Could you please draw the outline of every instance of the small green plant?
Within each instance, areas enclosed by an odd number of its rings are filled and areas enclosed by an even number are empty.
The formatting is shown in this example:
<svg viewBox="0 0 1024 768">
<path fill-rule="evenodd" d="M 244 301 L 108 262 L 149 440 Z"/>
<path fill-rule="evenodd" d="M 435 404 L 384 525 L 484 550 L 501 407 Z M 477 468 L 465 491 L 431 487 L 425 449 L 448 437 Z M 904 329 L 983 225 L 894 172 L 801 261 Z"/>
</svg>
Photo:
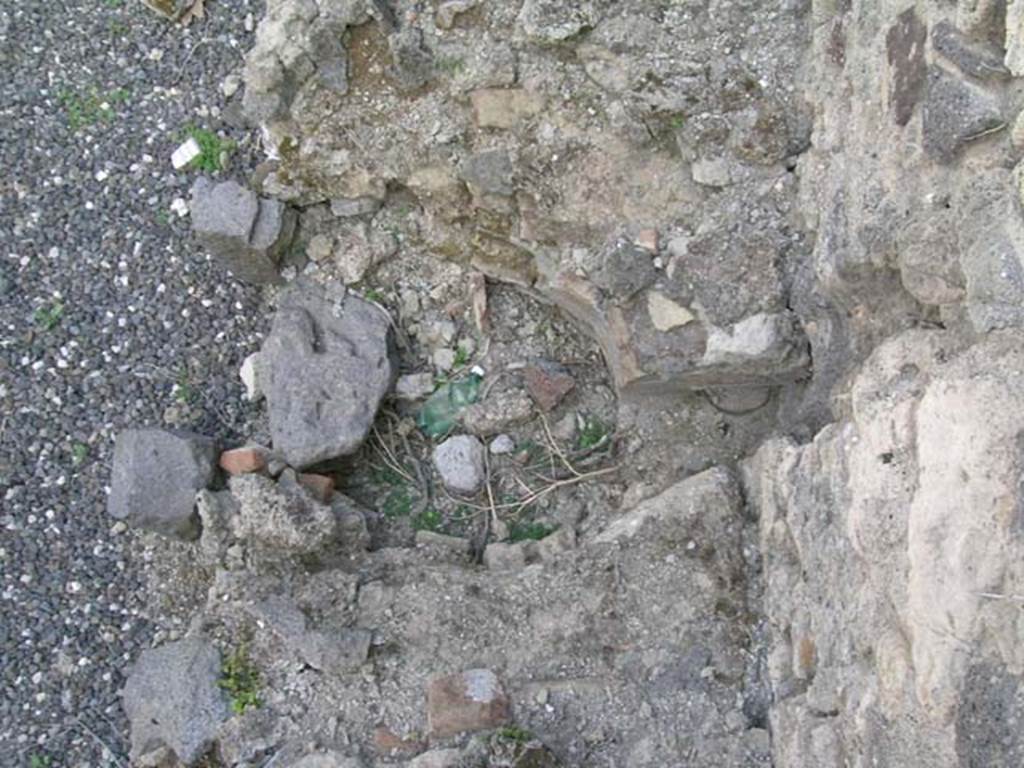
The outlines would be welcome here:
<svg viewBox="0 0 1024 768">
<path fill-rule="evenodd" d="M 462 368 L 469 363 L 470 357 L 469 353 L 464 347 L 460 346 L 456 348 L 453 366 L 456 369 Z"/>
<path fill-rule="evenodd" d="M 401 474 L 390 467 L 386 466 L 378 466 L 373 469 L 371 476 L 374 482 L 381 485 L 394 486 L 403 486 L 408 482 Z"/>
<path fill-rule="evenodd" d="M 686 118 L 682 115 L 675 115 L 670 121 L 670 125 L 673 130 L 678 131 L 683 129 L 686 123 Z"/>
<path fill-rule="evenodd" d="M 435 509 L 430 508 L 425 510 L 415 517 L 412 524 L 413 528 L 418 531 L 423 531 L 440 532 L 442 525 L 442 515 Z"/>
<path fill-rule="evenodd" d="M 232 710 L 237 714 L 241 714 L 250 708 L 257 708 L 263 705 L 257 693 L 260 687 L 259 672 L 249 658 L 246 646 L 243 644 L 223 660 L 221 677 L 217 684 L 228 693 Z"/>
<path fill-rule="evenodd" d="M 602 421 L 592 416 L 588 416 L 584 421 L 577 440 L 577 445 L 580 450 L 586 450 L 595 447 L 604 441 L 607 437 L 609 433 L 608 428 Z"/>
<path fill-rule="evenodd" d="M 83 443 L 77 442 L 72 445 L 71 452 L 72 464 L 76 467 L 84 463 L 88 456 L 89 450 L 88 446 Z"/>
<path fill-rule="evenodd" d="M 378 303 L 382 303 L 384 300 L 384 295 L 377 289 L 370 288 L 363 292 L 365 298 L 369 301 Z"/>
<path fill-rule="evenodd" d="M 457 57 L 441 57 L 436 61 L 438 70 L 449 75 L 456 75 L 464 71 L 466 66 L 464 59 Z"/>
<path fill-rule="evenodd" d="M 508 726 L 498 729 L 497 736 L 501 739 L 514 742 L 518 744 L 525 744 L 533 740 L 533 736 L 531 732 L 518 726 Z"/>
<path fill-rule="evenodd" d="M 415 501 L 415 497 L 408 480 L 397 471 L 390 467 L 382 466 L 374 468 L 371 474 L 372 481 L 379 485 L 385 486 L 389 489 L 379 509 L 388 518 L 406 517 L 411 513 Z"/>
<path fill-rule="evenodd" d="M 195 140 L 199 147 L 201 153 L 190 162 L 190 168 L 212 173 L 222 170 L 225 161 L 236 148 L 235 142 L 231 140 L 222 138 L 213 131 L 189 125 L 185 130 L 187 136 Z"/>
<path fill-rule="evenodd" d="M 47 768 L 51 765 L 49 757 L 35 753 L 29 756 L 29 768 Z"/>
<path fill-rule="evenodd" d="M 387 518 L 393 518 L 404 517 L 409 515 L 413 506 L 413 498 L 408 489 L 404 487 L 396 487 L 388 493 L 382 504 L 381 510 Z"/>
<path fill-rule="evenodd" d="M 509 541 L 516 542 L 531 540 L 536 541 L 543 539 L 552 533 L 557 529 L 538 522 L 514 522 L 509 530 Z"/>
<path fill-rule="evenodd" d="M 110 122 L 115 116 L 114 105 L 126 102 L 130 96 L 126 88 L 117 88 L 102 95 L 94 86 L 85 93 L 77 93 L 64 88 L 58 95 L 58 101 L 65 110 L 69 127 L 73 131 L 102 122 Z"/>
<path fill-rule="evenodd" d="M 33 318 L 34 323 L 45 331 L 50 331 L 60 324 L 64 311 L 64 305 L 58 301 L 53 301 L 49 305 L 37 308 L 34 313 Z"/>
<path fill-rule="evenodd" d="M 109 30 L 112 37 L 121 37 L 127 34 L 129 30 L 128 25 L 120 21 L 112 20 L 109 23 Z"/>
<path fill-rule="evenodd" d="M 172 388 L 172 395 L 176 401 L 182 404 L 188 404 L 193 402 L 196 398 L 196 391 L 190 379 L 188 369 L 182 368 L 179 372 L 177 380 Z"/>
</svg>

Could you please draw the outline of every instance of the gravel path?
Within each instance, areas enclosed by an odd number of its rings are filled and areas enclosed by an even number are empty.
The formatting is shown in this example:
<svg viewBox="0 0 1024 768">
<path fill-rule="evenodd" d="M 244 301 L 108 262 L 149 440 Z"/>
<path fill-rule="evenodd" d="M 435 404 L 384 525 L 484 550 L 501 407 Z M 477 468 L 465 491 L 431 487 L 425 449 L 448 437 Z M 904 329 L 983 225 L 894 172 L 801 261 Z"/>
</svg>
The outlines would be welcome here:
<svg viewBox="0 0 1024 768">
<path fill-rule="evenodd" d="M 185 30 L 165 22 L 135 0 L 49 0 L 0 5 L 0 298 L 0 731 L 0 765 L 16 768 L 126 766 L 126 734 L 118 699 L 124 668 L 152 638 L 133 536 L 105 517 L 105 498 L 113 436 L 123 426 L 172 423 L 229 439 L 249 433 L 254 411 L 243 403 L 236 370 L 266 327 L 259 293 L 224 278 L 188 238 L 188 220 L 171 211 L 174 199 L 186 197 L 194 172 L 175 173 L 168 160 L 186 124 L 224 129 L 227 110 L 220 83 L 240 62 L 261 7 L 242 0 L 208 0 L 208 17 Z M 248 162 L 245 132 L 228 128 L 229 136 L 244 144 L 225 173 L 242 177 Z"/>
</svg>

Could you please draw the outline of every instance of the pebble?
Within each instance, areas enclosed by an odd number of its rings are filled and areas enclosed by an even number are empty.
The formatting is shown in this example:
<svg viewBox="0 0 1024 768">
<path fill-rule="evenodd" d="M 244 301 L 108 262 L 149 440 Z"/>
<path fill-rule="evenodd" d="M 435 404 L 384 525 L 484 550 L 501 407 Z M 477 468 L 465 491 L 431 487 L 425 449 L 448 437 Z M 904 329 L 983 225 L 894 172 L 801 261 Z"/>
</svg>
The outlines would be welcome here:
<svg viewBox="0 0 1024 768">
<path fill-rule="evenodd" d="M 515 442 L 508 434 L 500 434 L 493 439 L 489 446 L 489 450 L 492 455 L 506 455 L 515 452 Z"/>
<path fill-rule="evenodd" d="M 184 198 L 178 197 L 171 202 L 170 209 L 177 214 L 179 218 L 183 218 L 189 214 L 189 207 L 187 202 Z"/>
<path fill-rule="evenodd" d="M 527 366 L 523 369 L 523 378 L 528 390 L 541 409 L 545 411 L 551 411 L 563 400 L 565 396 L 575 388 L 575 380 L 565 367 L 549 361 L 542 360 Z"/>
<path fill-rule="evenodd" d="M 455 367 L 456 353 L 454 350 L 447 348 L 439 348 L 434 351 L 432 357 L 435 367 L 442 371 L 450 371 Z"/>
<path fill-rule="evenodd" d="M 221 84 L 221 91 L 226 98 L 231 98 L 240 88 L 242 84 L 242 81 L 239 75 L 233 73 L 225 77 Z"/>
<path fill-rule="evenodd" d="M 435 382 L 433 374 L 426 372 L 421 373 L 407 374 L 399 377 L 395 386 L 395 395 L 399 400 L 414 401 L 422 399 L 430 395 L 435 390 Z"/>
<path fill-rule="evenodd" d="M 172 154 L 171 159 L 172 165 L 176 171 L 184 168 L 201 154 L 201 149 L 196 139 L 191 137 L 180 145 L 177 148 Z"/>
<path fill-rule="evenodd" d="M 435 448 L 433 454 L 433 462 L 446 488 L 452 493 L 470 495 L 477 493 L 483 485 L 486 476 L 483 445 L 477 438 L 467 435 L 457 435 L 449 438 Z"/>
</svg>

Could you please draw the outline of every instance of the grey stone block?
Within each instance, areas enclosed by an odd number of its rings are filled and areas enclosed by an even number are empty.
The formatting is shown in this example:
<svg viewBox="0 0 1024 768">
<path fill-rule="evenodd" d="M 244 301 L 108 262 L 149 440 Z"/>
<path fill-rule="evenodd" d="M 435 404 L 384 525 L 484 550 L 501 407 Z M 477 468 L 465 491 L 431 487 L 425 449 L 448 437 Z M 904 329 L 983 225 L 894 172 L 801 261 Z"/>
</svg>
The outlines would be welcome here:
<svg viewBox="0 0 1024 768">
<path fill-rule="evenodd" d="M 337 285 L 325 288 L 302 280 L 281 295 L 270 335 L 262 348 L 260 357 L 274 447 L 291 465 L 299 469 L 355 452 L 365 439 L 381 401 L 392 385 L 396 371 L 393 336 L 389 318 L 378 308 Z"/>
<path fill-rule="evenodd" d="M 296 224 L 296 213 L 279 201 L 260 198 L 252 191 L 232 181 L 216 183 L 202 176 L 193 185 L 190 205 L 193 229 L 200 243 L 226 268 L 241 280 L 255 284 L 282 283 L 278 267 L 283 252 L 291 242 Z"/>
<path fill-rule="evenodd" d="M 131 736 L 131 749 L 133 760 L 162 747 L 170 748 L 185 767 L 195 764 L 205 755 L 215 738 L 219 724 L 230 716 L 228 705 L 218 685 L 221 667 L 219 654 L 212 644 L 202 638 L 190 638 L 143 652 L 128 678 L 122 694 L 124 710 L 130 722 Z"/>
<path fill-rule="evenodd" d="M 193 433 L 150 428 L 125 430 L 119 434 L 115 445 L 110 495 L 108 501 L 108 514 L 130 524 L 166 535 L 188 540 L 195 539 L 199 533 L 195 505 L 197 491 L 207 487 L 215 478 L 218 449 L 214 440 Z"/>
</svg>

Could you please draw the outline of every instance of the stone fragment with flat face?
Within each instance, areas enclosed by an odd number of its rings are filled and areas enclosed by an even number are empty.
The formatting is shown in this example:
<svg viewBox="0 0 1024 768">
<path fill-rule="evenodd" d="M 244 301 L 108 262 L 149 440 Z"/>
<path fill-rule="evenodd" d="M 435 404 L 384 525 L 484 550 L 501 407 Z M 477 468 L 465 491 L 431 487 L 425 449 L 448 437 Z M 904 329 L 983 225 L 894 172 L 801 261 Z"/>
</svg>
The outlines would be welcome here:
<svg viewBox="0 0 1024 768">
<path fill-rule="evenodd" d="M 214 480 L 218 455 L 213 439 L 189 432 L 149 428 L 125 430 L 118 435 L 115 446 L 108 511 L 111 516 L 125 520 L 132 525 L 166 535 L 188 540 L 196 539 L 199 531 L 195 507 L 196 493 Z"/>
<path fill-rule="evenodd" d="M 199 241 L 217 261 L 243 281 L 258 284 L 283 282 L 277 270 L 281 255 L 290 242 L 295 229 L 296 219 L 294 211 L 278 201 L 259 197 L 252 191 L 232 181 L 217 183 L 201 176 L 193 185 L 190 208 L 193 228 Z"/>
<path fill-rule="evenodd" d="M 486 669 L 473 669 L 461 673 L 438 678 L 431 681 L 427 689 L 428 725 L 431 738 L 441 739 L 461 733 L 492 729 L 510 721 L 511 707 L 498 678 L 493 671 Z"/>
<path fill-rule="evenodd" d="M 552 411 L 575 387 L 575 379 L 564 366 L 547 360 L 541 360 L 527 366 L 523 372 L 524 381 L 531 395 L 543 411 Z"/>
<path fill-rule="evenodd" d="M 122 695 L 124 709 L 130 723 L 132 760 L 164 747 L 169 748 L 183 765 L 191 766 L 204 756 L 215 738 L 219 726 L 230 714 L 226 700 L 218 684 L 221 669 L 220 656 L 216 648 L 207 640 L 200 638 L 189 638 L 143 652 L 128 677 Z"/>
<path fill-rule="evenodd" d="M 927 94 L 923 106 L 922 129 L 924 150 L 936 161 L 943 164 L 951 164 L 965 145 L 999 127 L 1003 123 L 998 103 L 993 95 L 962 80 L 950 72 L 940 67 L 932 67 L 928 76 Z"/>
<path fill-rule="evenodd" d="M 263 346 L 260 358 L 274 448 L 292 467 L 302 468 L 356 452 L 366 437 L 382 399 L 391 388 L 396 372 L 391 321 L 381 309 L 336 285 L 324 287 L 301 280 L 281 295 L 270 335 Z"/>
</svg>

